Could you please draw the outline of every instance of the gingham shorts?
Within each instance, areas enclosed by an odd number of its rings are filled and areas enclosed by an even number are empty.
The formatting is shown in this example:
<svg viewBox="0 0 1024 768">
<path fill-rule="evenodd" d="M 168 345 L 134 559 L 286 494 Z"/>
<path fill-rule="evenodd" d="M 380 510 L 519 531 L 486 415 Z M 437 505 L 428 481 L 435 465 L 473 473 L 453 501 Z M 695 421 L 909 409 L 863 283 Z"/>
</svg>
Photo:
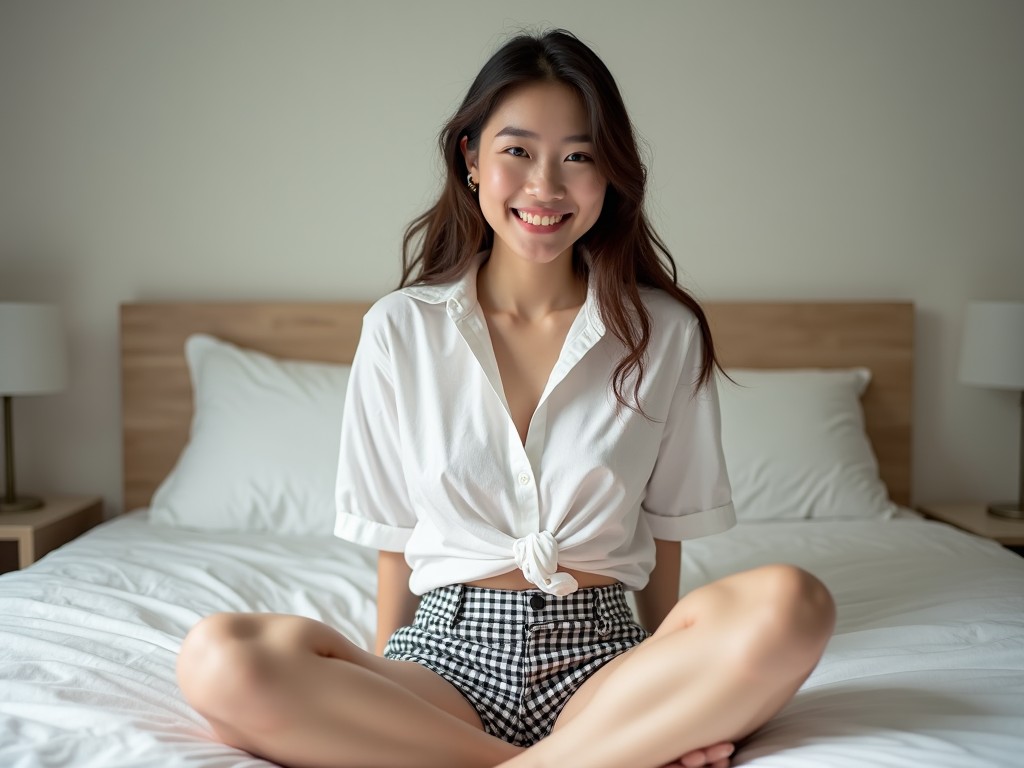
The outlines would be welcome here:
<svg viewBox="0 0 1024 768">
<path fill-rule="evenodd" d="M 495 590 L 453 584 L 424 594 L 412 625 L 400 629 L 391 637 L 383 653 L 386 658 L 418 662 L 453 684 L 476 709 L 486 732 L 515 745 L 528 746 L 548 735 L 567 700 L 601 666 L 644 640 L 649 634 L 636 623 L 621 584 L 582 589 L 565 596 L 548 595 L 538 590 Z"/>
</svg>

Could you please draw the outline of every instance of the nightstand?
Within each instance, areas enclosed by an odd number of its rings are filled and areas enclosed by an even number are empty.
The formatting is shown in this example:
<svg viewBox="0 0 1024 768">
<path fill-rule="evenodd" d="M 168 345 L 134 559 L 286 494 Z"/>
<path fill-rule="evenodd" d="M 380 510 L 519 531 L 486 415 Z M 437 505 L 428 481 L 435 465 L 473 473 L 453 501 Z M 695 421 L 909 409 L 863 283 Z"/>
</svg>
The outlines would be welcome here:
<svg viewBox="0 0 1024 768">
<path fill-rule="evenodd" d="M 954 505 L 934 504 L 918 506 L 918 510 L 928 518 L 944 522 L 966 531 L 989 538 L 997 542 L 1019 554 L 1024 554 L 1024 521 L 1002 518 L 989 515 L 984 504 L 968 504 Z"/>
<path fill-rule="evenodd" d="M 73 539 L 104 520 L 101 498 L 93 496 L 44 496 L 44 507 L 22 512 L 9 512 L 0 514 L 0 573 L 26 567 L 57 547 Z"/>
</svg>

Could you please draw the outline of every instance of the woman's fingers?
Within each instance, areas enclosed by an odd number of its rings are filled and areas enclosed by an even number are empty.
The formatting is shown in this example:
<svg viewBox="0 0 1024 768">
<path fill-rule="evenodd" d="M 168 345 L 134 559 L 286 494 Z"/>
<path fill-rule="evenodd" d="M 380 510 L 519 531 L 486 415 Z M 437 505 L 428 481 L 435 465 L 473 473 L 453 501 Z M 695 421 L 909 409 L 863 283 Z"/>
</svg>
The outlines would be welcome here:
<svg viewBox="0 0 1024 768">
<path fill-rule="evenodd" d="M 735 745 L 730 742 L 723 742 L 704 749 L 706 754 L 708 761 L 716 763 L 721 760 L 730 758 L 735 749 Z M 713 768 L 720 768 L 716 764 Z"/>
<path fill-rule="evenodd" d="M 729 768 L 729 759 L 735 748 L 733 743 L 723 742 L 706 748 L 692 751 L 683 756 L 679 759 L 678 764 L 684 768 Z"/>
</svg>

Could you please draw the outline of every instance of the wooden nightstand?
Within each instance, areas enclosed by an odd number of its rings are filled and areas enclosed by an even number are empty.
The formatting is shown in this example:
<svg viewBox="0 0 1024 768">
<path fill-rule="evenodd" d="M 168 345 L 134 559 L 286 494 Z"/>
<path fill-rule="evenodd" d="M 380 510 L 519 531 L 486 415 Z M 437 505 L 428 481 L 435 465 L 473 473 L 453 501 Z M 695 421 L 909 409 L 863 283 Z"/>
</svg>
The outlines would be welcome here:
<svg viewBox="0 0 1024 768">
<path fill-rule="evenodd" d="M 44 507 L 23 512 L 0 513 L 0 573 L 26 567 L 53 549 L 71 540 L 101 522 L 103 518 L 103 506 L 100 497 L 74 496 L 44 496 Z"/>
<path fill-rule="evenodd" d="M 919 505 L 918 510 L 926 517 L 948 523 L 963 530 L 989 538 L 1020 554 L 1024 554 L 1024 521 L 1001 518 L 988 514 L 985 505 L 979 504 L 945 505 Z"/>
</svg>

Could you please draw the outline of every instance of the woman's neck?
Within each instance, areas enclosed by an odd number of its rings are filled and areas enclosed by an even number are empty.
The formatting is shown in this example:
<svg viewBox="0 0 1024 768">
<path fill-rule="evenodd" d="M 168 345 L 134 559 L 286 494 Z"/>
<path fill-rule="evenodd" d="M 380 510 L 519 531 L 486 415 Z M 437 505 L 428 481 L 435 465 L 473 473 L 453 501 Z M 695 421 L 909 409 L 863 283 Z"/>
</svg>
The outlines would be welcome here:
<svg viewBox="0 0 1024 768">
<path fill-rule="evenodd" d="M 511 315 L 524 320 L 538 320 L 560 311 L 579 308 L 585 301 L 587 289 L 586 281 L 575 273 L 573 268 L 572 249 L 568 249 L 553 261 L 545 263 L 530 262 L 503 248 L 498 243 L 477 274 L 478 299 L 484 311 Z"/>
</svg>

